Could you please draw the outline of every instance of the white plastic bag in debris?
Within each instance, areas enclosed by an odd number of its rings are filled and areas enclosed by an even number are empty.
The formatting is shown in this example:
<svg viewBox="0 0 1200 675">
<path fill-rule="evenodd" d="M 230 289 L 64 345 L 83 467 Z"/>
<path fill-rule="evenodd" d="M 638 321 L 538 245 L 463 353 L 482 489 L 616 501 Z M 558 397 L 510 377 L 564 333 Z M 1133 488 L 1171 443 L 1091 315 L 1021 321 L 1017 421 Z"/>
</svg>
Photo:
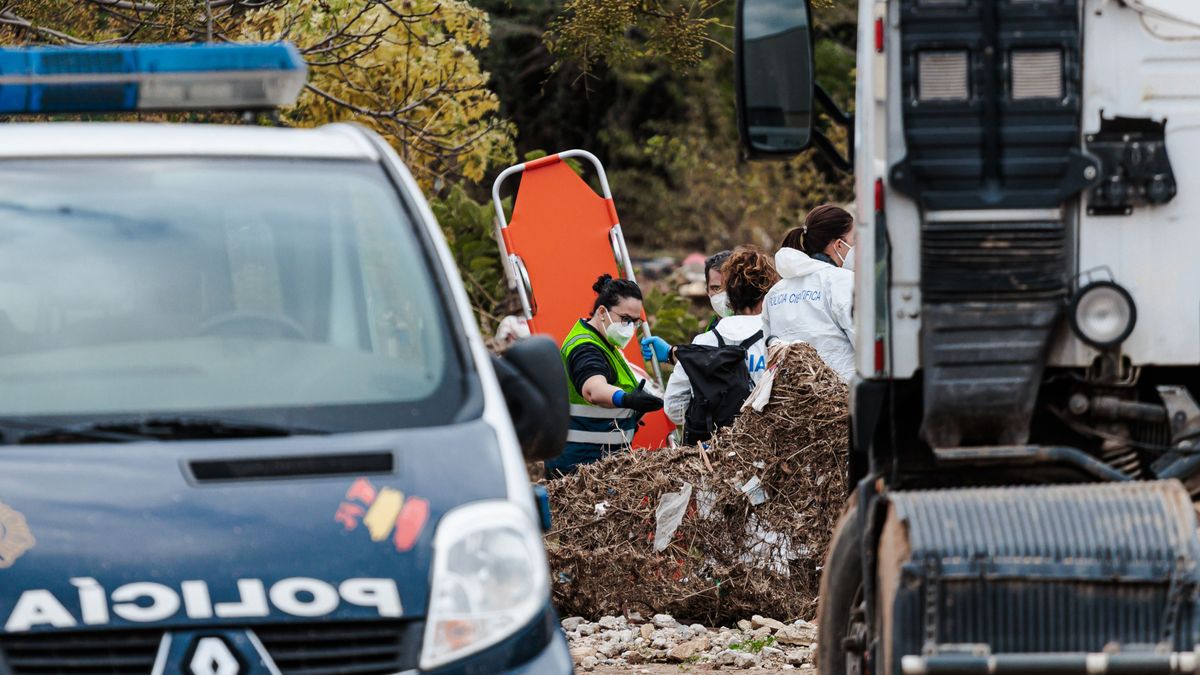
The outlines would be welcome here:
<svg viewBox="0 0 1200 675">
<path fill-rule="evenodd" d="M 708 490 L 701 489 L 696 492 L 697 511 L 700 520 L 707 520 L 715 514 L 716 505 L 718 496 L 715 492 Z"/>
<path fill-rule="evenodd" d="M 754 476 L 739 487 L 739 490 L 748 497 L 751 505 L 757 506 L 766 502 L 768 498 L 765 488 L 762 484 L 761 480 L 758 476 Z"/>
<path fill-rule="evenodd" d="M 744 413 L 748 408 L 760 413 L 770 401 L 773 387 L 774 378 L 779 364 L 783 361 L 790 345 L 795 343 L 786 343 L 777 340 L 768 347 L 767 364 L 766 372 L 762 375 L 741 409 Z"/>
<path fill-rule="evenodd" d="M 763 408 L 769 403 L 772 391 L 775 369 L 768 368 L 748 397 L 740 410 L 752 409 L 758 412 L 762 412 Z"/>
<path fill-rule="evenodd" d="M 741 559 L 744 564 L 773 572 L 784 577 L 790 576 L 790 561 L 808 552 L 802 548 L 797 552 L 790 536 L 767 528 L 752 514 L 747 524 L 745 544 L 746 550 Z"/>
<path fill-rule="evenodd" d="M 656 510 L 656 530 L 654 544 L 654 552 L 661 552 L 670 544 L 685 514 L 691 498 L 693 488 L 691 484 L 685 482 L 681 490 L 662 494 Z"/>
</svg>

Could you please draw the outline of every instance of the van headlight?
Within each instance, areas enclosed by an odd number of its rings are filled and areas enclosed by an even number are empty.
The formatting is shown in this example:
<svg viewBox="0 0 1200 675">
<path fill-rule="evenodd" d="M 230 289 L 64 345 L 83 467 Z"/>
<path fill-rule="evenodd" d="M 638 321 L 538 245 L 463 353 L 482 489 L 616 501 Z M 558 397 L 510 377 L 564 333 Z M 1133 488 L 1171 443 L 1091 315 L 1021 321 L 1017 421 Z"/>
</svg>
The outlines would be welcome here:
<svg viewBox="0 0 1200 675">
<path fill-rule="evenodd" d="M 1083 341 L 1099 350 L 1110 349 L 1119 345 L 1131 334 L 1136 324 L 1137 315 L 1136 306 L 1129 292 L 1114 281 L 1101 280 L 1091 283 L 1080 289 L 1072 300 L 1068 309 L 1068 319 L 1073 332 Z"/>
<path fill-rule="evenodd" d="M 429 608 L 420 663 L 422 669 L 431 669 L 494 645 L 524 626 L 543 610 L 549 598 L 548 569 L 541 537 L 529 514 L 509 501 L 487 501 L 469 504 L 450 511 L 441 520 L 434 538 L 434 556 Z"/>
</svg>

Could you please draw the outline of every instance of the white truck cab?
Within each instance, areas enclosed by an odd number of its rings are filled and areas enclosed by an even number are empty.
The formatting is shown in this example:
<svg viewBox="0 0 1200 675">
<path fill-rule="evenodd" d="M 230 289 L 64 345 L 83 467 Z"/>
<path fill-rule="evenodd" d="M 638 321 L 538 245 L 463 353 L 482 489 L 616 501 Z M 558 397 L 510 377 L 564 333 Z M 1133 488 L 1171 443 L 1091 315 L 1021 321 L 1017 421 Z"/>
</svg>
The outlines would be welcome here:
<svg viewBox="0 0 1200 675">
<path fill-rule="evenodd" d="M 1200 8 L 1193 0 L 859 0 L 856 103 L 852 119 L 833 106 L 814 73 L 810 9 L 806 0 L 739 0 L 737 24 L 738 105 L 743 147 L 751 157 L 791 156 L 812 145 L 855 173 L 857 221 L 855 308 L 857 376 L 852 383 L 850 473 L 857 487 L 825 561 L 820 619 L 822 673 L 1113 672 L 1195 672 L 1200 631 L 1190 614 L 1197 608 L 1192 561 L 1199 552 L 1192 499 L 1200 488 L 1200 268 L 1192 260 L 1200 242 L 1200 197 L 1189 188 L 1200 173 Z M 824 137 L 823 124 L 853 125 L 853 147 L 844 155 Z M 1133 600 L 1136 587 L 1159 599 Z"/>
</svg>

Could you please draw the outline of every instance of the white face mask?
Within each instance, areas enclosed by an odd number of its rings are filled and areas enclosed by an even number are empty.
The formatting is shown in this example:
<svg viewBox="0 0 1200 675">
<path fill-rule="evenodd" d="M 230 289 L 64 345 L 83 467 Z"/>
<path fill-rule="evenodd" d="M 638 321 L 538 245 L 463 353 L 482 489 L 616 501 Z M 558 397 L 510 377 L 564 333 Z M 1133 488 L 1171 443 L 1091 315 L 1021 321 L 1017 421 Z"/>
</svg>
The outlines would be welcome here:
<svg viewBox="0 0 1200 675">
<path fill-rule="evenodd" d="M 715 313 L 720 317 L 728 317 L 733 315 L 734 313 L 728 302 L 728 297 L 727 292 L 723 291 L 710 296 L 710 303 Z"/>
<path fill-rule="evenodd" d="M 834 252 L 840 259 L 840 267 L 844 269 L 850 270 L 854 269 L 855 254 L 854 247 L 847 243 L 848 250 L 844 257 Z M 843 239 L 839 241 L 846 243 Z"/>
<path fill-rule="evenodd" d="M 634 335 L 636 328 L 634 325 L 621 322 L 613 322 L 611 313 L 605 308 L 606 314 L 610 322 L 605 331 L 605 334 L 608 341 L 619 349 L 623 349 L 627 345 Z"/>
<path fill-rule="evenodd" d="M 850 270 L 854 270 L 855 260 L 855 250 L 852 246 L 847 253 L 844 259 L 842 266 L 845 269 Z"/>
</svg>

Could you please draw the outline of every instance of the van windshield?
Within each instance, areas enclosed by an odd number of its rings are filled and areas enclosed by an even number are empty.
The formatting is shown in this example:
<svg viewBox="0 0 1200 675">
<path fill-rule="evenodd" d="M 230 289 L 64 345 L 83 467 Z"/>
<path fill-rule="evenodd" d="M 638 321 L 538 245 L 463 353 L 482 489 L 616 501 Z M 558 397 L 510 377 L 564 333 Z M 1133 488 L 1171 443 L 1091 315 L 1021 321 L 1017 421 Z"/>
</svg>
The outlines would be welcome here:
<svg viewBox="0 0 1200 675">
<path fill-rule="evenodd" d="M 206 158 L 0 161 L 0 419 L 33 419 L 61 423 L 169 415 L 200 415 L 337 432 L 445 423 L 454 417 L 464 397 L 463 374 L 442 304 L 413 224 L 382 167 L 370 162 Z"/>
</svg>

